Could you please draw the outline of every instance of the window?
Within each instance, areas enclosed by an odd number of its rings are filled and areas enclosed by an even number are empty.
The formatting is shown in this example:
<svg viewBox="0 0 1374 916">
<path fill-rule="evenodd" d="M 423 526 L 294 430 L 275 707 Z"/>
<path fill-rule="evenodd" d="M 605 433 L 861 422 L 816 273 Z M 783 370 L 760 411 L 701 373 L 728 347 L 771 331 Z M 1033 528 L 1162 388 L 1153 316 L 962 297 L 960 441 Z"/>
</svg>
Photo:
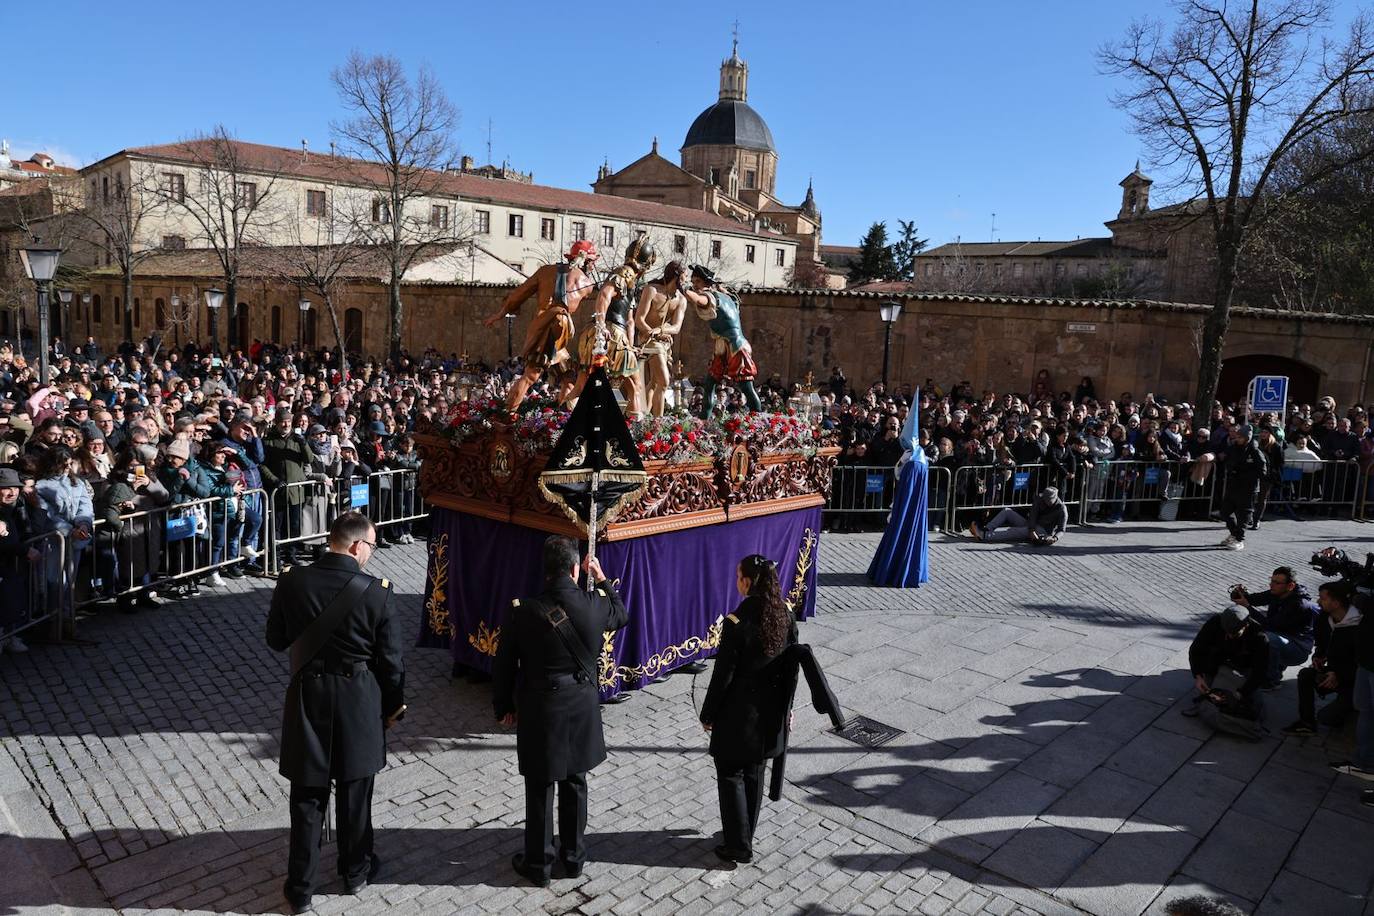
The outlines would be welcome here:
<svg viewBox="0 0 1374 916">
<path fill-rule="evenodd" d="M 315 217 L 322 217 L 326 216 L 327 202 L 326 192 L 321 190 L 306 190 L 306 211 L 308 216 Z"/>
<path fill-rule="evenodd" d="M 783 249 L 778 249 L 775 253 L 775 265 L 780 267 L 785 266 L 786 260 L 786 251 Z"/>
<path fill-rule="evenodd" d="M 282 307 L 278 305 L 274 305 L 271 309 L 270 326 L 270 341 L 279 343 L 282 339 L 281 333 L 282 313 Z"/>
<path fill-rule="evenodd" d="M 258 201 L 257 194 L 257 187 L 256 183 L 250 182 L 238 182 L 236 186 L 238 204 L 244 207 L 251 208 L 255 207 Z"/>
<path fill-rule="evenodd" d="M 1019 279 L 1023 277 L 1024 269 L 1024 265 L 1020 263 L 1015 263 L 1013 266 L 1013 278 Z"/>
<path fill-rule="evenodd" d="M 541 220 L 540 238 L 544 240 L 555 240 L 555 221 L 552 219 L 545 218 Z"/>
<path fill-rule="evenodd" d="M 357 353 L 362 352 L 363 338 L 363 315 L 361 310 L 355 307 L 346 310 L 344 318 L 344 342 L 346 351 Z"/>
<path fill-rule="evenodd" d="M 372 205 L 371 222 L 381 224 L 390 224 L 391 218 L 389 203 L 381 199 L 374 199 Z"/>
<path fill-rule="evenodd" d="M 933 277 L 934 273 L 934 264 L 927 263 L 924 268 L 924 275 L 928 278 Z"/>
<path fill-rule="evenodd" d="M 587 223 L 580 221 L 576 221 L 571 224 L 571 234 L 574 241 L 587 239 Z"/>
<path fill-rule="evenodd" d="M 115 185 L 115 194 L 116 200 L 124 200 L 124 188 L 122 176 L 117 175 Z"/>
<path fill-rule="evenodd" d="M 718 259 L 721 257 L 722 249 L 722 242 L 719 240 L 712 240 L 710 244 L 710 258 L 714 259 Z"/>
<path fill-rule="evenodd" d="M 449 208 L 445 205 L 432 205 L 429 222 L 430 226 L 439 229 L 447 229 L 449 225 Z"/>
<path fill-rule="evenodd" d="M 1066 273 L 1066 265 L 1061 262 L 1055 262 L 1053 271 L 1055 277 L 1063 277 Z"/>
<path fill-rule="evenodd" d="M 307 347 L 311 347 L 315 346 L 317 334 L 317 317 L 320 310 L 312 308 L 312 309 L 304 313 L 300 333 L 302 339 L 301 344 Z"/>
<path fill-rule="evenodd" d="M 164 299 L 160 298 L 155 298 L 155 315 L 156 327 L 163 330 L 167 325 L 167 318 L 166 305 Z"/>
<path fill-rule="evenodd" d="M 169 199 L 179 203 L 183 203 L 185 199 L 185 175 L 178 173 L 165 173 L 165 191 Z"/>
<path fill-rule="evenodd" d="M 708 171 L 708 183 L 712 185 L 717 185 L 719 182 L 719 170 L 716 168 L 710 168 Z"/>
<path fill-rule="evenodd" d="M 133 324 L 136 328 L 141 325 L 141 303 L 140 299 L 136 297 L 133 301 Z"/>
<path fill-rule="evenodd" d="M 162 237 L 162 241 L 161 248 L 168 250 L 184 250 L 186 247 L 186 240 L 183 236 L 177 235 L 168 235 Z"/>
<path fill-rule="evenodd" d="M 102 176 L 101 180 L 102 192 L 102 198 L 105 203 L 109 203 L 110 199 L 109 180 L 108 176 Z"/>
<path fill-rule="evenodd" d="M 609 247 L 615 245 L 615 227 L 606 225 L 602 227 L 602 243 Z"/>
<path fill-rule="evenodd" d="M 1076 275 L 1079 277 L 1086 277 L 1088 274 L 1088 269 L 1087 265 L 1083 264 L 1078 264 L 1076 270 Z"/>
<path fill-rule="evenodd" d="M 523 215 L 517 214 L 510 214 L 508 218 L 508 235 L 512 237 L 523 237 Z"/>
<path fill-rule="evenodd" d="M 475 232 L 479 234 L 490 234 L 490 211 L 482 210 L 474 210 L 475 222 Z"/>
<path fill-rule="evenodd" d="M 674 235 L 674 254 L 685 254 L 687 246 L 687 236 L 680 234 Z"/>
<path fill-rule="evenodd" d="M 92 300 L 93 321 L 97 324 L 102 323 L 102 302 L 100 294 L 94 294 Z"/>
<path fill-rule="evenodd" d="M 756 182 L 757 174 L 755 170 L 751 169 L 747 169 L 745 172 L 745 189 L 754 189 L 756 186 Z"/>
<path fill-rule="evenodd" d="M 1000 278 L 1002 274 L 1003 265 L 999 262 L 993 264 L 993 274 L 995 278 Z"/>
<path fill-rule="evenodd" d="M 755 246 L 751 244 L 746 244 L 745 249 L 745 259 L 747 263 L 755 263 Z M 717 248 L 715 247 L 718 243 L 713 243 L 713 257 L 718 257 Z"/>
</svg>

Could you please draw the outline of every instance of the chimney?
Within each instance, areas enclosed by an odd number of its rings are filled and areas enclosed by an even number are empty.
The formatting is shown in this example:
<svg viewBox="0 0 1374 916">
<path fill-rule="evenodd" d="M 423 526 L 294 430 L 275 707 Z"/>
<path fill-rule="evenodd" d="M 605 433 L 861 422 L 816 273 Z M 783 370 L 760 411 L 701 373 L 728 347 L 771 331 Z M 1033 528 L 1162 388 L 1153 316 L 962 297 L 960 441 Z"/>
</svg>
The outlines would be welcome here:
<svg viewBox="0 0 1374 916">
<path fill-rule="evenodd" d="M 473 157 L 467 155 L 461 156 L 460 167 L 461 172 L 471 172 L 474 168 L 475 163 Z"/>
<path fill-rule="evenodd" d="M 308 158 L 308 141 L 304 137 L 301 141 L 302 157 L 303 161 Z"/>
</svg>

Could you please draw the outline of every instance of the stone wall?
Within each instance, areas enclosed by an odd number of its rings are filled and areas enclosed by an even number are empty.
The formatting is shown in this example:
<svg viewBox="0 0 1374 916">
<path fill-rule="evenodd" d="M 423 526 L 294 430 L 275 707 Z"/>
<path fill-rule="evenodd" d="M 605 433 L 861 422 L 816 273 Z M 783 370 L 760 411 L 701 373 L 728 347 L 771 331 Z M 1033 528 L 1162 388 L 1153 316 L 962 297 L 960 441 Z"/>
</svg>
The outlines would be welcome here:
<svg viewBox="0 0 1374 916">
<path fill-rule="evenodd" d="M 1199 360 L 1196 339 L 1205 309 L 1197 306 L 917 295 L 896 297 L 906 303 L 892 333 L 890 382 L 916 385 L 931 376 L 943 387 L 966 379 L 977 389 L 1028 391 L 1038 370 L 1047 369 L 1058 388 L 1072 388 L 1082 376 L 1091 376 L 1102 396 L 1151 391 L 1173 399 L 1192 399 Z M 749 290 L 742 293 L 745 328 L 763 377 L 776 373 L 788 381 L 812 372 L 822 379 L 838 364 L 856 386 L 881 377 L 884 333 L 878 306 L 890 297 L 869 293 L 778 290 Z M 1281 375 L 1288 360 L 1319 372 L 1321 392 L 1346 403 L 1366 399 L 1374 320 L 1331 318 L 1236 310 L 1225 357 L 1268 355 Z M 496 310 L 510 287 L 460 284 L 407 285 L 404 345 L 414 353 L 429 347 L 495 362 L 506 355 L 506 323 L 487 330 L 481 321 Z M 281 337 L 294 341 L 299 322 L 295 287 L 248 280 L 240 292 L 248 308 L 248 339 L 270 337 L 272 307 L 281 308 Z M 364 350 L 379 354 L 386 348 L 387 294 L 382 284 L 357 284 L 344 291 L 338 303 L 341 325 L 346 308 L 358 308 L 362 317 Z M 145 278 L 136 285 L 141 323 L 135 334 L 142 339 L 152 332 L 155 298 L 196 296 L 214 281 L 204 278 Z M 703 322 L 689 313 L 674 354 L 698 377 L 710 359 L 712 345 Z M 104 301 L 103 322 L 91 330 L 107 349 L 121 339 L 112 302 L 121 294 L 116 279 L 95 286 Z M 209 324 L 201 305 L 192 321 L 164 333 L 167 340 L 206 339 Z M 513 324 L 513 344 L 518 353 L 534 309 L 529 301 Z M 333 344 L 333 332 L 324 315 L 317 317 L 316 342 Z M 579 331 L 588 319 L 585 307 L 578 315 Z M 85 329 L 78 309 L 76 329 Z"/>
</svg>

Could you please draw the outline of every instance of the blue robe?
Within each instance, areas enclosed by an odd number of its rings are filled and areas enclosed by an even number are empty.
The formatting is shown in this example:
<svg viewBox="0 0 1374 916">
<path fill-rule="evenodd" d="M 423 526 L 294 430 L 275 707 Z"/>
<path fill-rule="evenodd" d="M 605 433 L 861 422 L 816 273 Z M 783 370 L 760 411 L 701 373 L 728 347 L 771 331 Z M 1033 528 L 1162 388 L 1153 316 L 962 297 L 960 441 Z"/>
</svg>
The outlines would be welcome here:
<svg viewBox="0 0 1374 916">
<path fill-rule="evenodd" d="M 898 587 L 918 587 L 929 580 L 928 547 L 928 522 L 927 459 L 918 442 L 918 394 L 908 415 L 901 437 L 907 451 L 899 465 L 893 506 L 882 538 L 868 570 L 868 576 L 875 585 Z"/>
</svg>

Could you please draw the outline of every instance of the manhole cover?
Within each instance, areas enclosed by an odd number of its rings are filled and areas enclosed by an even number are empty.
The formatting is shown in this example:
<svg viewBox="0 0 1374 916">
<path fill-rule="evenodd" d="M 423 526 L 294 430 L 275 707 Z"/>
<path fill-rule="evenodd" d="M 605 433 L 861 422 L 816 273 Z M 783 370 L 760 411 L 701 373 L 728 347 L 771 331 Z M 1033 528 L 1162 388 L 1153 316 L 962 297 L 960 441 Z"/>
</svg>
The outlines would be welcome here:
<svg viewBox="0 0 1374 916">
<path fill-rule="evenodd" d="M 837 735 L 862 746 L 871 748 L 881 746 L 899 735 L 904 734 L 903 730 L 876 721 L 864 716 L 854 716 L 846 722 L 844 727 L 834 731 Z"/>
</svg>

